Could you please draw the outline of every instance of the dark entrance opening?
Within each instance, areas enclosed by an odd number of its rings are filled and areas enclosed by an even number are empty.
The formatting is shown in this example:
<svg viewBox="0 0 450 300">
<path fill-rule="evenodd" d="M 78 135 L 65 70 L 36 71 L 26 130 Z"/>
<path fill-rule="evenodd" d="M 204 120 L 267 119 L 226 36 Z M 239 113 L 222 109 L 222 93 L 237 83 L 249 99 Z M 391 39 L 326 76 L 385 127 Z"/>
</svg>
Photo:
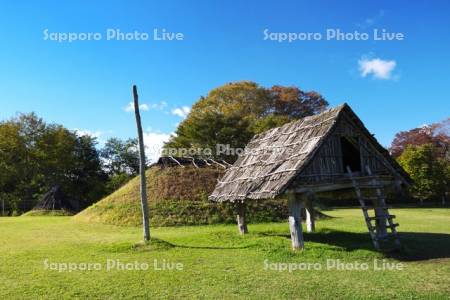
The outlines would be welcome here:
<svg viewBox="0 0 450 300">
<path fill-rule="evenodd" d="M 347 166 L 349 166 L 352 172 L 361 172 L 361 159 L 359 147 L 359 141 L 357 137 L 353 138 L 341 137 L 340 141 L 341 145 L 342 156 L 343 162 L 344 172 L 347 172 Z"/>
</svg>

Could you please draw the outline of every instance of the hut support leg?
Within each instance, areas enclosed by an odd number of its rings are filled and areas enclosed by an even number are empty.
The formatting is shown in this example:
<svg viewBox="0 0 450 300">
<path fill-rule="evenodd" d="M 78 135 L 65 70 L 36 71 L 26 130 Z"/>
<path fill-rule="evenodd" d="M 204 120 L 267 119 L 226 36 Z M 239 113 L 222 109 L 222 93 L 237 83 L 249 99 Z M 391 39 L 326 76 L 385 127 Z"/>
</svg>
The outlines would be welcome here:
<svg viewBox="0 0 450 300">
<path fill-rule="evenodd" d="M 293 250 L 303 249 L 304 245 L 302 229 L 301 222 L 301 211 L 304 205 L 302 201 L 297 197 L 293 194 L 291 194 L 288 199 L 289 205 L 289 223 L 291 236 L 292 246 Z"/>
<path fill-rule="evenodd" d="M 244 202 L 240 202 L 238 203 L 237 204 L 237 221 L 239 233 L 242 235 L 248 233 L 247 222 L 246 224 L 245 215 L 245 204 Z"/>
<path fill-rule="evenodd" d="M 309 195 L 305 201 L 306 217 L 306 222 L 307 232 L 314 232 L 315 230 L 315 216 L 313 207 L 312 203 L 313 197 L 313 195 Z"/>
</svg>

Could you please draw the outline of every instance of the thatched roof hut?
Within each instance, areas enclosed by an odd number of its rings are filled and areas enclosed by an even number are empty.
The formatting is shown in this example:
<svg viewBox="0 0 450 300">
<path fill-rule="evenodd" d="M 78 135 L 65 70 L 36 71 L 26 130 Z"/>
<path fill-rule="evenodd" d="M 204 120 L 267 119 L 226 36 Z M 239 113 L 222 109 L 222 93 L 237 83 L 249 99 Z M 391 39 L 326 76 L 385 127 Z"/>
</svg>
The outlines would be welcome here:
<svg viewBox="0 0 450 300">
<path fill-rule="evenodd" d="M 409 184 L 410 180 L 406 173 L 377 141 L 347 104 L 343 104 L 320 114 L 307 117 L 267 131 L 257 135 L 249 142 L 244 152 L 220 180 L 209 199 L 213 201 L 233 201 L 243 202 L 247 199 L 264 199 L 287 195 L 294 199 L 292 202 L 302 206 L 301 195 L 352 188 L 359 184 L 366 183 L 372 183 L 376 175 L 377 185 L 399 184 Z"/>
<path fill-rule="evenodd" d="M 81 207 L 80 202 L 67 197 L 64 193 L 59 185 L 53 187 L 40 198 L 38 202 L 32 210 L 45 211 L 65 211 L 69 213 L 75 213 L 81 211 Z"/>
</svg>

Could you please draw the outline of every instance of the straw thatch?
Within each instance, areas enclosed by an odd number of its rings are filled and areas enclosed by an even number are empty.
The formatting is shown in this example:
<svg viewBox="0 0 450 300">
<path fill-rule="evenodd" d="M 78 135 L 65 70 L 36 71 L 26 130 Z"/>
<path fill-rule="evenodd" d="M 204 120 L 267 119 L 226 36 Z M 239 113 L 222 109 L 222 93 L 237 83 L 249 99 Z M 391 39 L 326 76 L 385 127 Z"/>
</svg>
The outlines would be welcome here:
<svg viewBox="0 0 450 300">
<path fill-rule="evenodd" d="M 247 199 L 262 199 L 273 198 L 285 192 L 294 181 L 298 185 L 298 179 L 305 170 L 310 177 L 312 170 L 316 170 L 315 177 L 321 179 L 320 175 L 338 176 L 345 177 L 345 170 L 337 163 L 339 154 L 332 154 L 333 147 L 323 149 L 322 144 L 333 145 L 332 133 L 337 130 L 351 130 L 353 135 L 363 136 L 367 148 L 366 153 L 367 161 L 372 163 L 374 169 L 379 169 L 405 181 L 409 180 L 404 172 L 369 132 L 347 104 L 344 104 L 335 108 L 327 110 L 320 114 L 304 118 L 270 130 L 255 136 L 246 147 L 244 152 L 220 180 L 209 199 L 215 201 L 233 201 Z M 319 155 L 323 156 L 321 160 L 313 158 Z M 336 156 L 331 160 L 332 155 Z M 315 163 L 319 167 L 314 167 Z"/>
<path fill-rule="evenodd" d="M 193 166 L 197 168 L 202 167 L 206 167 L 211 166 L 226 169 L 226 167 L 231 165 L 226 162 L 222 160 L 217 161 L 209 157 L 201 158 L 203 157 L 180 157 L 166 156 L 162 156 L 153 164 L 149 167 L 155 166 L 159 166 L 163 168 L 178 166 L 182 167 L 189 166 Z"/>
</svg>

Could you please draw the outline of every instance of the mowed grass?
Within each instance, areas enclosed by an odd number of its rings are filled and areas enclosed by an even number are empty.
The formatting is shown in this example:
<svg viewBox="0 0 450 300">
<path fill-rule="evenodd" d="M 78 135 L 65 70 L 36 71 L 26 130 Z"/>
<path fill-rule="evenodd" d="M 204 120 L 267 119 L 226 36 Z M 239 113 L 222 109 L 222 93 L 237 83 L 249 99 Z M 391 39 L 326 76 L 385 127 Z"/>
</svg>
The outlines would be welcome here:
<svg viewBox="0 0 450 300">
<path fill-rule="evenodd" d="M 340 209 L 325 212 L 334 218 L 318 221 L 317 225 L 318 233 L 305 234 L 306 250 L 301 252 L 291 252 L 287 223 L 249 224 L 250 235 L 239 236 L 235 226 L 228 225 L 152 228 L 153 241 L 150 246 L 140 244 L 141 228 L 81 223 L 76 222 L 70 217 L 26 217 L 0 218 L 0 298 L 5 299 L 24 299 L 99 298 L 103 299 L 136 298 L 199 298 L 220 299 L 243 298 L 263 299 L 270 298 L 306 298 L 319 299 L 342 298 L 400 299 L 421 298 L 448 299 L 450 294 L 450 209 L 392 209 L 399 223 L 404 250 L 397 254 L 384 254 L 373 251 L 360 209 Z M 100 263 L 103 270 L 63 272 L 45 269 L 45 259 L 52 263 Z M 291 272 L 265 269 L 265 262 L 298 264 L 303 263 L 313 263 L 322 265 L 322 270 L 296 270 Z M 118 260 L 124 263 L 146 263 L 150 265 L 149 270 L 106 270 L 106 259 Z M 327 259 L 339 260 L 343 263 L 366 263 L 370 266 L 369 270 L 326 270 Z M 372 266 L 375 259 L 404 264 L 404 270 L 375 271 Z M 183 270 L 154 270 L 154 259 L 160 268 L 163 262 L 183 264 Z"/>
</svg>

